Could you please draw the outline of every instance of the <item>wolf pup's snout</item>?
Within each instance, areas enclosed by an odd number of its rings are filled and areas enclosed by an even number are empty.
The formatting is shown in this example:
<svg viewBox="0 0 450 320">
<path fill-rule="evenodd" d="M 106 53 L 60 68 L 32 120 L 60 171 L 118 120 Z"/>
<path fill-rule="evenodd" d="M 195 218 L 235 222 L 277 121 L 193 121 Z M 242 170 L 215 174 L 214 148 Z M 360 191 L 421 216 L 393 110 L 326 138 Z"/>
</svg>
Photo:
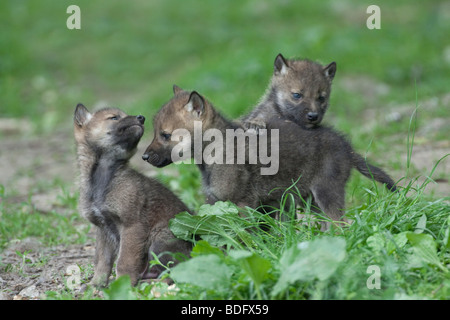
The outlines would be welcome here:
<svg viewBox="0 0 450 320">
<path fill-rule="evenodd" d="M 315 121 L 317 120 L 319 116 L 317 112 L 309 112 L 307 115 L 307 119 L 310 121 Z"/>
<path fill-rule="evenodd" d="M 139 115 L 136 117 L 138 121 L 142 124 L 144 124 L 145 120 L 145 117 L 141 115 Z"/>
<path fill-rule="evenodd" d="M 161 160 L 158 154 L 154 152 L 150 151 L 143 154 L 142 158 L 143 160 L 148 162 L 153 165 L 157 166 L 157 167 L 161 165 Z"/>
</svg>

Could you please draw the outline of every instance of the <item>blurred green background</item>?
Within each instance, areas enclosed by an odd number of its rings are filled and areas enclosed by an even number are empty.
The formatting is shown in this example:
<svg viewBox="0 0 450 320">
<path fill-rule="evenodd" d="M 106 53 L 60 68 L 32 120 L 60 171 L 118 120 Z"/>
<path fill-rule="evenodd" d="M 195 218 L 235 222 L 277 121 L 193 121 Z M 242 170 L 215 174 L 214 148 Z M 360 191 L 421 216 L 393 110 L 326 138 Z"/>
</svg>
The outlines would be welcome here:
<svg viewBox="0 0 450 320">
<path fill-rule="evenodd" d="M 309 1 L 286 0 L 276 1 L 248 0 L 244 1 L 144 0 L 127 1 L 1 0 L 0 5 L 0 117 L 28 118 L 35 130 L 51 132 L 57 126 L 70 126 L 74 106 L 80 101 L 90 108 L 102 101 L 130 112 L 151 117 L 161 105 L 171 97 L 174 83 L 184 88 L 197 90 L 205 95 L 229 117 L 238 117 L 255 105 L 263 94 L 273 70 L 273 60 L 280 51 L 287 57 L 308 58 L 322 63 L 337 62 L 338 67 L 327 121 L 348 132 L 370 107 L 377 112 L 390 105 L 414 102 L 417 93 L 419 99 L 444 96 L 450 90 L 450 3 L 446 1 Z M 375 3 L 381 8 L 381 30 L 370 30 L 366 27 L 367 7 Z M 69 30 L 66 26 L 67 6 L 77 4 L 81 10 L 81 30 Z M 424 115 L 423 121 L 435 116 L 448 117 L 450 112 L 448 106 Z M 379 130 L 390 134 L 400 129 L 395 126 Z"/>
</svg>

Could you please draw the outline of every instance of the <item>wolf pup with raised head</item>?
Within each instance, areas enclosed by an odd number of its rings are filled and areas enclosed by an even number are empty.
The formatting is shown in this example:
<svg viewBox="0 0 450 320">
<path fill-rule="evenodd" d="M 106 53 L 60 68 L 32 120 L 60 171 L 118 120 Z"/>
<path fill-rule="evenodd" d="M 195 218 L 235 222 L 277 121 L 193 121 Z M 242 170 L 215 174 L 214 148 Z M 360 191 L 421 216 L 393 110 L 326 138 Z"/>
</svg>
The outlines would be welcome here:
<svg viewBox="0 0 450 320">
<path fill-rule="evenodd" d="M 80 103 L 76 108 L 74 116 L 74 132 L 77 148 L 77 156 L 80 173 L 80 191 L 79 208 L 83 216 L 97 227 L 96 234 L 95 269 L 92 284 L 99 286 L 106 286 L 115 261 L 118 255 L 116 269 L 118 277 L 125 274 L 130 276 L 132 284 L 136 285 L 139 279 L 156 278 L 162 271 L 159 266 L 148 270 L 150 251 L 158 255 L 164 252 L 181 253 L 187 256 L 192 248 L 189 243 L 175 238 L 168 226 L 169 220 L 182 211 L 188 211 L 187 207 L 169 190 L 160 183 L 141 174 L 129 167 L 129 159 L 135 154 L 138 143 L 143 134 L 145 117 L 141 116 L 131 116 L 118 109 L 106 108 L 92 114 Z M 165 264 L 173 260 L 171 255 L 165 254 L 159 259 Z"/>
<path fill-rule="evenodd" d="M 336 63 L 332 62 L 326 66 L 307 60 L 297 60 L 285 59 L 280 53 L 276 58 L 274 64 L 274 73 L 266 93 L 261 102 L 247 115 L 243 117 L 241 121 L 246 129 L 252 129 L 257 130 L 266 127 L 266 122 L 270 117 L 279 116 L 284 119 L 289 120 L 305 128 L 312 128 L 320 124 L 328 107 L 331 90 L 331 84 L 336 72 Z"/>
<path fill-rule="evenodd" d="M 278 116 L 267 120 L 267 135 L 271 137 L 273 128 L 279 132 L 278 172 L 272 175 L 260 175 L 261 164 L 248 164 L 202 163 L 198 165 L 202 175 L 204 192 L 208 203 L 228 200 L 242 207 L 246 206 L 256 208 L 262 204 L 272 206 L 280 201 L 285 190 L 297 180 L 296 186 L 304 200 L 312 196 L 314 206 L 319 208 L 333 220 L 340 221 L 344 213 L 345 201 L 345 186 L 353 167 L 365 176 L 385 184 L 392 191 L 396 190 L 394 182 L 383 170 L 367 163 L 363 157 L 355 152 L 348 141 L 337 132 L 329 128 L 320 126 L 313 130 L 305 129 L 290 121 L 282 119 Z M 183 142 L 172 138 L 172 134 L 176 129 L 183 128 L 189 131 L 190 135 L 195 135 L 195 122 L 201 122 L 203 131 L 210 129 L 218 130 L 226 137 L 226 130 L 242 130 L 239 123 L 228 120 L 215 109 L 212 104 L 195 91 L 189 92 L 174 86 L 174 97 L 159 110 L 154 119 L 154 137 L 143 156 L 144 160 L 157 167 L 163 167 L 173 162 L 172 155 L 174 148 Z M 212 142 L 202 141 L 201 151 L 207 150 Z M 194 139 L 188 139 L 191 148 L 195 148 Z M 297 197 L 296 204 L 301 205 L 303 200 Z"/>
</svg>

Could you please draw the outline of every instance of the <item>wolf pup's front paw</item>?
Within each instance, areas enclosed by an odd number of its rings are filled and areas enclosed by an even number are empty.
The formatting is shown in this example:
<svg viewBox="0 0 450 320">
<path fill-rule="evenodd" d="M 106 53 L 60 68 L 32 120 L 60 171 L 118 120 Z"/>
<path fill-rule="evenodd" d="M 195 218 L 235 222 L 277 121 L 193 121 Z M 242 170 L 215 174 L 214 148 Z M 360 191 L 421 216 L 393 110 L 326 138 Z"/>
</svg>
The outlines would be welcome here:
<svg viewBox="0 0 450 320">
<path fill-rule="evenodd" d="M 262 129 L 266 129 L 266 123 L 263 119 L 259 119 L 258 118 L 243 122 L 243 126 L 246 132 L 253 133 L 259 135 L 263 134 Z"/>
</svg>

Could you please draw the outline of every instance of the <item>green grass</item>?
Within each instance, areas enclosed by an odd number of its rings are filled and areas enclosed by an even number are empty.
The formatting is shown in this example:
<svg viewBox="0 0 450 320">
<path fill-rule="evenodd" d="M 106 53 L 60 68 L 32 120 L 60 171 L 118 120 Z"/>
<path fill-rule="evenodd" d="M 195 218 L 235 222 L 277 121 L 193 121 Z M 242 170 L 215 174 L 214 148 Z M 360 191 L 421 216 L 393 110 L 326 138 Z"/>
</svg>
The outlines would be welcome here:
<svg viewBox="0 0 450 320">
<path fill-rule="evenodd" d="M 49 212 L 41 212 L 35 208 L 31 199 L 17 203 L 9 202 L 10 196 L 5 195 L 5 187 L 1 186 L 0 198 L 2 198 L 0 205 L 0 251 L 12 241 L 33 237 L 37 238 L 46 246 L 51 246 L 63 243 L 67 244 L 76 243 L 83 243 L 87 241 L 87 236 L 90 226 L 86 226 L 84 220 L 77 211 L 77 205 L 78 195 L 68 193 L 62 189 L 62 195 L 58 197 L 57 205 L 61 210 L 57 211 L 53 210 Z"/>
<path fill-rule="evenodd" d="M 164 102 L 171 98 L 173 83 L 187 89 L 194 89 L 205 95 L 228 117 L 238 117 L 250 109 L 264 93 L 273 69 L 273 60 L 280 51 L 287 57 L 305 57 L 324 63 L 337 61 L 338 69 L 334 81 L 330 107 L 325 121 L 348 135 L 356 149 L 375 163 L 396 171 L 396 180 L 406 176 L 404 189 L 393 195 L 354 172 L 347 188 L 347 215 L 356 222 L 334 233 L 323 234 L 314 225 L 306 226 L 297 221 L 280 222 L 254 212 L 249 219 L 240 219 L 232 205 L 224 209 L 223 216 L 206 214 L 202 219 L 189 221 L 203 231 L 190 263 L 178 266 L 177 294 L 163 294 L 174 290 L 163 283 L 130 289 L 126 280 L 118 280 L 105 294 L 106 299 L 124 296 L 141 299 L 154 299 L 156 287 L 165 299 L 185 298 L 194 299 L 392 299 L 412 297 L 434 299 L 449 299 L 449 200 L 425 194 L 424 186 L 410 184 L 418 175 L 427 176 L 433 171 L 417 172 L 400 158 L 413 146 L 449 140 L 449 126 L 412 140 L 411 132 L 417 133 L 435 118 L 449 119 L 450 113 L 446 99 L 450 85 L 450 70 L 448 38 L 450 31 L 449 6 L 443 2 L 378 1 L 381 11 L 381 30 L 368 30 L 365 25 L 368 1 L 283 1 L 279 3 L 255 0 L 222 2 L 214 1 L 157 1 L 109 2 L 77 1 L 81 9 L 81 30 L 67 30 L 66 25 L 68 0 L 14 1 L 0 2 L 0 25 L 5 32 L 0 33 L 0 117 L 24 118 L 29 120 L 35 134 L 44 136 L 62 128 L 71 131 L 73 110 L 79 101 L 91 108 L 101 100 L 150 119 Z M 13 239 L 37 237 L 46 245 L 82 243 L 86 240 L 88 228 L 76 228 L 84 222 L 76 211 L 77 194 L 64 193 L 61 205 L 65 213 L 36 211 L 30 200 L 11 201 L 13 186 L 0 186 L 0 252 Z M 179 174 L 175 179 L 161 170 L 157 176 L 180 196 L 192 209 L 204 210 L 197 167 L 177 166 Z M 285 274 L 293 266 L 322 258 L 319 254 L 334 250 L 343 254 L 323 262 L 330 272 L 304 273 L 286 281 Z M 224 277 L 216 283 L 185 281 L 202 263 L 224 271 Z M 360 87 L 346 84 L 346 79 L 369 79 L 373 83 L 386 85 L 389 91 L 378 95 Z M 369 276 L 367 269 L 371 265 L 380 266 L 382 289 L 368 289 L 366 283 Z M 91 289 L 81 296 L 66 289 L 46 295 L 50 299 L 97 298 Z M 411 107 L 399 122 L 386 122 L 384 115 L 403 105 Z M 142 143 L 149 144 L 152 134 L 149 120 Z M 306 243 L 313 246 L 321 244 L 316 256 L 306 249 Z M 422 103 L 435 98 L 437 106 L 430 107 Z M 272 228 L 264 232 L 257 226 L 263 222 Z M 418 109 L 417 119 L 409 117 Z M 293 213 L 281 212 L 290 218 Z"/>
<path fill-rule="evenodd" d="M 187 240 L 197 237 L 191 259 L 171 269 L 170 274 L 176 281 L 176 295 L 166 293 L 162 298 L 167 299 L 416 299 L 448 299 L 450 279 L 448 267 L 450 261 L 449 246 L 450 221 L 449 216 L 450 205 L 445 199 L 427 200 L 422 193 L 424 185 L 414 191 L 412 183 L 397 193 L 390 193 L 374 188 L 365 190 L 365 204 L 347 209 L 347 217 L 355 222 L 344 227 L 336 226 L 330 231 L 321 232 L 318 225 L 295 219 L 294 213 L 281 209 L 280 213 L 286 217 L 283 222 L 249 209 L 243 219 L 233 204 L 220 202 L 213 206 L 203 205 L 195 217 L 180 213 L 171 223 L 171 229 L 178 236 Z M 147 283 L 137 288 L 126 291 L 132 298 L 155 299 Z M 379 288 L 369 287 L 371 272 L 373 266 L 380 268 Z M 154 285 L 156 292 L 174 292 L 175 289 L 161 283 Z M 126 280 L 118 279 L 122 287 L 127 285 Z M 284 199 L 291 197 L 288 191 Z"/>
<path fill-rule="evenodd" d="M 201 237 L 196 242 L 191 259 L 170 269 L 170 276 L 175 280 L 176 286 L 159 283 L 153 285 L 143 284 L 136 288 L 131 288 L 128 279 L 118 279 L 107 291 L 107 298 L 153 299 L 157 298 L 170 299 L 449 299 L 450 274 L 447 266 L 449 262 L 450 205 L 443 200 L 425 201 L 419 189 L 412 195 L 405 195 L 410 189 L 406 188 L 397 194 L 378 194 L 371 190 L 366 191 L 369 199 L 365 205 L 349 209 L 347 215 L 356 222 L 344 227 L 336 227 L 330 232 L 321 233 L 314 224 L 308 225 L 293 218 L 292 212 L 281 212 L 288 216 L 284 223 L 252 210 L 247 212 L 247 218 L 240 217 L 237 208 L 229 203 L 220 202 L 213 206 L 203 205 L 197 217 L 181 213 L 171 223 L 172 231 L 183 239 L 192 240 L 193 236 Z M 379 271 L 379 288 L 370 287 L 374 282 L 372 269 L 374 265 Z"/>
</svg>

